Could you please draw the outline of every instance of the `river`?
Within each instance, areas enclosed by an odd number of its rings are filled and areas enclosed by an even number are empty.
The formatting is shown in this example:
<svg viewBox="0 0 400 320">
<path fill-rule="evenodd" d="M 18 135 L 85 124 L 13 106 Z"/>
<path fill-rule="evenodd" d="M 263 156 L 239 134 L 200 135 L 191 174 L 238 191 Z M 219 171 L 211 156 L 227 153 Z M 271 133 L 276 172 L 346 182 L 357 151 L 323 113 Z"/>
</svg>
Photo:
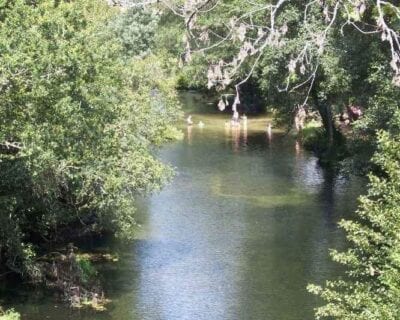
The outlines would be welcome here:
<svg viewBox="0 0 400 320">
<path fill-rule="evenodd" d="M 195 125 L 189 128 L 182 126 L 185 136 L 183 140 L 167 144 L 158 151 L 159 158 L 175 168 L 176 175 L 172 182 L 158 193 L 138 201 L 137 219 L 139 224 L 136 241 L 124 246 L 113 241 L 96 242 L 97 247 L 118 252 L 120 261 L 101 266 L 100 273 L 106 293 L 113 300 L 106 312 L 98 313 L 83 310 L 73 311 L 42 291 L 32 291 L 6 287 L 8 302 L 21 312 L 23 319 L 36 320 L 42 319 L 185 320 L 300 320 L 313 318 L 313 308 L 320 302 L 306 291 L 307 283 L 321 283 L 343 271 L 329 259 L 328 248 L 345 248 L 344 233 L 336 227 L 342 217 L 350 217 L 356 206 L 356 198 L 363 189 L 364 180 L 353 177 L 343 177 L 320 168 L 315 157 L 300 148 L 294 139 L 275 129 L 268 135 L 265 129 L 268 120 L 264 117 L 249 118 L 246 130 L 233 130 L 223 124 L 229 115 L 202 112 L 193 115 Z M 210 109 L 204 102 L 191 100 L 188 112 Z M 201 120 L 205 123 L 205 128 L 199 128 L 196 123 Z"/>
</svg>

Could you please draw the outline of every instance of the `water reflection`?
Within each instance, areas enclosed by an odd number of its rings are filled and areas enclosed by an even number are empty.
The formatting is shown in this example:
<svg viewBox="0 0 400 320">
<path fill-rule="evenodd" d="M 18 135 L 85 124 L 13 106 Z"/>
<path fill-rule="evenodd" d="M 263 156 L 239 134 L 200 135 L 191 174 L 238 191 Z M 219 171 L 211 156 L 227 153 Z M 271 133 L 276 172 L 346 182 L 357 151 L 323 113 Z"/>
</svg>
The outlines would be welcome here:
<svg viewBox="0 0 400 320">
<path fill-rule="evenodd" d="M 331 205 L 337 216 L 335 203 L 346 205 L 318 166 L 315 158 L 301 151 L 295 142 L 276 136 L 275 144 L 266 157 L 263 151 L 267 147 L 261 135 L 230 128 L 231 144 L 221 146 L 218 141 L 227 139 L 226 127 L 220 134 L 204 130 L 204 136 L 196 136 L 193 142 L 196 147 L 192 154 L 186 154 L 182 145 L 164 149 L 162 156 L 167 160 L 174 153 L 174 165 L 184 169 L 172 185 L 148 203 L 149 214 L 153 224 L 151 238 L 159 239 L 160 245 L 142 248 L 143 254 L 141 273 L 139 306 L 147 306 L 145 319 L 269 319 L 311 319 L 315 300 L 305 292 L 306 283 L 319 280 L 336 271 L 329 258 L 328 247 L 341 243 L 342 235 L 325 223 L 325 206 Z M 246 139 L 248 150 L 238 148 Z M 168 255 L 168 263 L 163 262 Z"/>
<path fill-rule="evenodd" d="M 247 117 L 246 120 L 243 125 L 243 145 L 246 149 L 247 145 L 248 141 L 247 142 L 248 138 L 248 134 L 247 121 Z"/>
<path fill-rule="evenodd" d="M 339 272 L 329 258 L 328 247 L 343 247 L 343 234 L 336 229 L 335 224 L 344 214 L 353 210 L 356 202 L 354 197 L 360 190 L 360 184 L 353 180 L 339 181 L 337 177 L 331 176 L 318 166 L 316 158 L 301 149 L 297 143 L 274 131 L 273 137 L 265 132 L 265 121 L 260 131 L 253 130 L 251 121 L 241 129 L 224 126 L 224 118 L 216 124 L 204 121 L 207 125 L 202 132 L 197 126 L 186 127 L 187 141 L 172 143 L 161 149 L 159 157 L 177 168 L 177 174 L 173 182 L 159 193 L 138 202 L 138 222 L 142 227 L 137 239 L 132 245 L 118 249 L 121 259 L 117 265 L 106 266 L 102 273 L 108 295 L 114 300 L 110 311 L 103 314 L 74 314 L 74 319 L 96 320 L 101 319 L 181 320 L 280 319 L 291 320 L 312 319 L 315 300 L 305 289 L 307 283 L 320 281 Z M 25 310 L 28 319 L 44 319 L 43 315 L 62 320 L 70 318 L 69 313 L 51 309 L 54 303 L 50 298 L 34 304 L 24 303 L 17 305 L 17 310 Z"/>
<path fill-rule="evenodd" d="M 295 142 L 295 151 L 296 157 L 299 157 L 301 155 L 302 149 L 299 141 L 297 139 Z"/>
<path fill-rule="evenodd" d="M 271 145 L 272 139 L 272 132 L 271 125 L 269 124 L 266 131 L 266 134 L 268 145 Z"/>
<path fill-rule="evenodd" d="M 235 153 L 239 152 L 240 148 L 240 139 L 241 129 L 239 125 L 235 126 L 232 126 L 231 129 L 232 140 L 233 150 Z"/>
</svg>

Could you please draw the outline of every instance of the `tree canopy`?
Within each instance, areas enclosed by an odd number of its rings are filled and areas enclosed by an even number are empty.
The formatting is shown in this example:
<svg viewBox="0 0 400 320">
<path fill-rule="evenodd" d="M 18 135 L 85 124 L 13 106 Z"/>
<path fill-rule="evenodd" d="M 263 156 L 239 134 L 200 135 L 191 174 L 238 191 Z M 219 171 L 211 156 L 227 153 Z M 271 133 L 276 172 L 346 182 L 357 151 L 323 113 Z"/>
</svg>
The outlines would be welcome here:
<svg viewBox="0 0 400 320">
<path fill-rule="evenodd" d="M 153 157 L 151 146 L 171 137 L 174 133 L 172 123 L 179 115 L 173 82 L 161 61 L 149 55 L 142 61 L 133 57 L 146 51 L 147 41 L 151 41 L 149 34 L 137 34 L 137 38 L 130 38 L 128 45 L 124 35 L 116 36 L 125 22 L 118 22 L 119 11 L 112 9 L 105 2 L 89 0 L 65 1 L 41 0 L 33 3 L 22 0 L 0 2 L 0 30 L 1 124 L 0 131 L 1 153 L 0 169 L 1 179 L 0 247 L 1 259 L 14 271 L 40 279 L 40 272 L 35 263 L 35 256 L 43 245 L 49 245 L 74 230 L 99 231 L 105 229 L 129 238 L 133 233 L 134 194 L 157 189 L 170 174 L 171 170 Z"/>
<path fill-rule="evenodd" d="M 397 130 L 393 122 L 399 96 L 398 84 L 399 72 L 399 31 L 400 11 L 396 4 L 384 1 L 240 1 L 173 1 L 163 0 L 164 4 L 182 18 L 186 29 L 183 39 L 185 45 L 182 57 L 186 62 L 183 72 L 182 85 L 198 87 L 202 80 L 205 87 L 216 89 L 221 95 L 220 108 L 247 110 L 243 108 L 247 92 L 262 98 L 264 106 L 278 111 L 280 117 L 291 127 L 296 111 L 304 106 L 318 113 L 322 123 L 324 136 L 320 144 L 325 150 L 322 154 L 342 153 L 332 146 L 342 144 L 343 138 L 335 123 L 337 118 L 351 105 L 359 106 L 365 115 L 354 127 L 348 139 L 348 147 L 353 154 L 362 154 L 364 158 L 369 158 L 376 147 L 375 138 L 375 129 Z M 222 97 L 233 90 L 237 97 L 229 102 Z"/>
</svg>

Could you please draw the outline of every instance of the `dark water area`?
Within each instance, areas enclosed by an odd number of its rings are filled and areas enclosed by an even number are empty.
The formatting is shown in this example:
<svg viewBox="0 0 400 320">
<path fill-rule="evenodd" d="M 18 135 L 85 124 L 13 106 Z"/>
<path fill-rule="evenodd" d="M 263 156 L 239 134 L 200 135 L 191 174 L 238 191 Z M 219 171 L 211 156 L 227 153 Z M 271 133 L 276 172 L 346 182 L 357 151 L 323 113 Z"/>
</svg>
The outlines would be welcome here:
<svg viewBox="0 0 400 320">
<path fill-rule="evenodd" d="M 228 115 L 201 113 L 192 115 L 196 124 L 189 128 L 182 126 L 185 135 L 184 139 L 164 146 L 158 153 L 161 159 L 175 168 L 176 175 L 172 182 L 157 194 L 138 200 L 137 219 L 139 224 L 136 241 L 124 245 L 111 240 L 93 243 L 96 248 L 118 252 L 119 262 L 101 265 L 99 275 L 103 282 L 106 294 L 113 301 L 103 313 L 84 310 L 72 310 L 47 293 L 25 290 L 20 287 L 3 287 L 0 303 L 11 305 L 22 314 L 22 319 L 71 319 L 216 320 L 241 319 L 292 320 L 313 319 L 313 309 L 320 302 L 306 291 L 307 283 L 320 283 L 344 271 L 330 260 L 328 248 L 345 248 L 344 233 L 336 227 L 339 219 L 352 217 L 357 204 L 356 198 L 365 188 L 365 180 L 354 177 L 344 177 L 320 168 L 315 157 L 305 151 L 291 138 L 274 129 L 269 135 L 265 129 L 268 118 L 249 118 L 247 128 L 233 129 L 225 125 Z M 196 125 L 198 121 L 204 121 L 204 129 Z"/>
</svg>

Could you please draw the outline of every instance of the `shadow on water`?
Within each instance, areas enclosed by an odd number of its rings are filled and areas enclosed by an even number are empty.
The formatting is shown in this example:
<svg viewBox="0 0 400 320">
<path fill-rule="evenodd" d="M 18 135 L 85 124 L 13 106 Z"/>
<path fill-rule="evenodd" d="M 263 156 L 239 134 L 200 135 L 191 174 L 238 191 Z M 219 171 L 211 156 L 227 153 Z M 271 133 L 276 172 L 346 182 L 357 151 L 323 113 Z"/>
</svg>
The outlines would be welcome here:
<svg viewBox="0 0 400 320">
<path fill-rule="evenodd" d="M 294 320 L 312 319 L 317 300 L 304 289 L 309 282 L 321 283 L 324 279 L 334 277 L 341 270 L 329 259 L 328 248 L 344 248 L 344 235 L 336 226 L 337 222 L 354 211 L 357 197 L 363 189 L 363 181 L 354 177 L 344 178 L 323 170 L 317 164 L 317 159 L 303 150 L 297 143 L 273 128 L 269 134 L 266 125 L 270 120 L 265 117 L 248 118 L 247 127 L 233 128 L 225 124 L 230 115 L 205 113 L 193 114 L 195 124 L 190 127 L 182 126 L 185 136 L 185 140 L 167 145 L 159 151 L 159 157 L 177 169 L 176 179 L 159 193 L 139 200 L 137 220 L 141 225 L 134 243 L 123 245 L 111 240 L 95 244 L 120 253 L 120 259 L 117 263 L 101 265 L 100 272 L 106 292 L 113 301 L 107 312 L 99 314 L 87 311 L 72 311 L 45 294 L 35 299 L 19 289 L 13 291 L 8 288 L 8 301 L 24 314 L 24 319 L 147 319 L 173 320 L 276 319 Z M 200 120 L 206 125 L 203 129 L 196 125 Z"/>
</svg>

